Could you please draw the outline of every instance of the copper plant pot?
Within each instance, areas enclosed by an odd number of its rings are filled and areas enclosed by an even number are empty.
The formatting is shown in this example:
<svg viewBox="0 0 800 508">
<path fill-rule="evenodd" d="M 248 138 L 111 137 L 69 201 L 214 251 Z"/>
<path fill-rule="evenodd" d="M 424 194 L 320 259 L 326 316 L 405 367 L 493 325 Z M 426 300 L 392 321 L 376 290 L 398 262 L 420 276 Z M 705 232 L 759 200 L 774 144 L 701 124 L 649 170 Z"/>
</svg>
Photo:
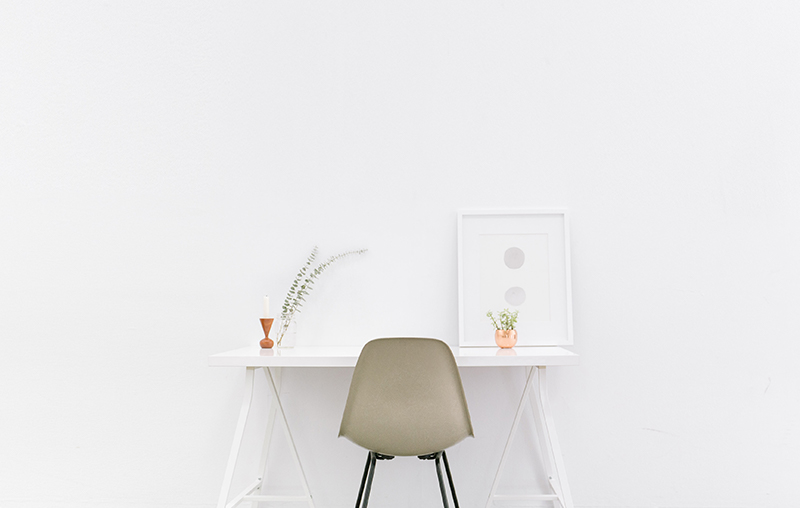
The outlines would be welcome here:
<svg viewBox="0 0 800 508">
<path fill-rule="evenodd" d="M 512 348 L 516 344 L 517 340 L 517 330 L 495 330 L 495 340 L 497 345 L 501 348 L 505 349 Z"/>
</svg>

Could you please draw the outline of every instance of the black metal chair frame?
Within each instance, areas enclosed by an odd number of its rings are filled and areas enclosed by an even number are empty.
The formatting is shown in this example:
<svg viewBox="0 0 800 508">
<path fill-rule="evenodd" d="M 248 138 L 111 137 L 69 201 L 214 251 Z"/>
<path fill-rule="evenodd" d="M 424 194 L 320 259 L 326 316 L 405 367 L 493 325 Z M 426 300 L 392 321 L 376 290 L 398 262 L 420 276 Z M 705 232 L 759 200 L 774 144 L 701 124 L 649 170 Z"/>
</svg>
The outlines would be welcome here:
<svg viewBox="0 0 800 508">
<path fill-rule="evenodd" d="M 395 456 L 385 455 L 370 451 L 368 455 L 356 503 L 355 508 L 367 508 L 376 465 L 377 460 L 393 460 Z M 459 506 L 452 476 L 445 450 L 430 454 L 417 457 L 421 460 L 434 460 L 436 468 L 440 490 L 444 508 L 449 508 L 448 501 L 441 468 L 441 462 L 443 462 L 447 476 L 454 506 L 454 508 L 459 508 Z"/>
</svg>

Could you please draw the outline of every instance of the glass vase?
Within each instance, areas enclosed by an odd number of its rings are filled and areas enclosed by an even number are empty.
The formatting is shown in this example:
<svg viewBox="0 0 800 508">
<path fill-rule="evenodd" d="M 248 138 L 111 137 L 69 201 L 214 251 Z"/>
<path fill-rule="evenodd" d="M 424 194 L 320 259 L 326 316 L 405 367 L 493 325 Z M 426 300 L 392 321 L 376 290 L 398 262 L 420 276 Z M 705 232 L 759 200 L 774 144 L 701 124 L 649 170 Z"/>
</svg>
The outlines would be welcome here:
<svg viewBox="0 0 800 508">
<path fill-rule="evenodd" d="M 295 347 L 296 343 L 297 335 L 297 323 L 295 319 L 292 319 L 287 326 L 283 335 L 277 343 L 278 348 L 291 348 Z M 283 331 L 283 326 L 281 328 Z"/>
</svg>

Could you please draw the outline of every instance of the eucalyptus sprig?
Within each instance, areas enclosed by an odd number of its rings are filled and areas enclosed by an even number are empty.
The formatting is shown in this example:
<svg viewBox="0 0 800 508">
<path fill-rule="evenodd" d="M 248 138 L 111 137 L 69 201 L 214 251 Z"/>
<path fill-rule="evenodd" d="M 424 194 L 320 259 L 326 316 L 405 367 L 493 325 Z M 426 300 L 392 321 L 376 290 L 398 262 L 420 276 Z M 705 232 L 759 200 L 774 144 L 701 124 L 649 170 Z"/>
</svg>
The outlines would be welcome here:
<svg viewBox="0 0 800 508">
<path fill-rule="evenodd" d="M 317 280 L 326 269 L 337 260 L 352 254 L 361 254 L 367 251 L 367 249 L 363 249 L 345 252 L 334 256 L 332 256 L 312 270 L 312 266 L 317 257 L 318 247 L 315 246 L 304 265 L 300 269 L 288 291 L 281 310 L 281 321 L 276 342 L 279 346 L 295 314 L 299 311 Z"/>
<path fill-rule="evenodd" d="M 510 311 L 507 308 L 497 313 L 497 318 L 493 315 L 492 311 L 487 311 L 486 315 L 489 317 L 496 330 L 514 330 L 518 316 L 518 310 Z"/>
</svg>

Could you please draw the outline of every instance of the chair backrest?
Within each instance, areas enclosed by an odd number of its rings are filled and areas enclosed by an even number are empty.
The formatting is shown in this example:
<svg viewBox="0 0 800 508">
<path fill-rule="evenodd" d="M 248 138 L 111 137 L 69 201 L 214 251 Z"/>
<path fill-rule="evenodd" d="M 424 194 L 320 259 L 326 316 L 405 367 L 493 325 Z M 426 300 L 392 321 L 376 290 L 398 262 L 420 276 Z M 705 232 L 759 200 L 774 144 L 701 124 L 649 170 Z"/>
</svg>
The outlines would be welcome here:
<svg viewBox="0 0 800 508">
<path fill-rule="evenodd" d="M 383 338 L 370 341 L 363 348 L 354 371 L 339 434 L 370 451 L 393 456 L 420 456 L 444 450 L 473 434 L 470 417 L 459 373 L 452 352 L 447 344 L 437 339 L 417 338 Z"/>
</svg>

